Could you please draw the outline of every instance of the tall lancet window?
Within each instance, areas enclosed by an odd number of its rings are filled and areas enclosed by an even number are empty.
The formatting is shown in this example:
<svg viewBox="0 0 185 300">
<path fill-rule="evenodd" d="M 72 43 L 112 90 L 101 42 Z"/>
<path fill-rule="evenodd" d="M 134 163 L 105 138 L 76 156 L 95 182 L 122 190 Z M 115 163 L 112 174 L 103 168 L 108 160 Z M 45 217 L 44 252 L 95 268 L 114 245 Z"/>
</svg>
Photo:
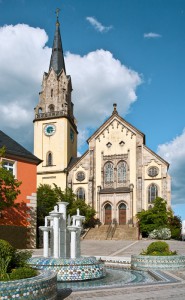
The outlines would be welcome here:
<svg viewBox="0 0 185 300">
<path fill-rule="evenodd" d="M 52 166 L 53 164 L 53 156 L 52 152 L 48 152 L 47 154 L 46 161 L 47 162 L 46 165 L 48 166 Z"/>
<path fill-rule="evenodd" d="M 105 182 L 106 184 L 113 183 L 114 179 L 114 167 L 112 162 L 107 162 L 105 165 L 104 170 L 105 178 Z"/>
<path fill-rule="evenodd" d="M 127 175 L 127 166 L 126 162 L 122 161 L 118 163 L 117 169 L 118 183 L 122 183 L 126 181 Z"/>
<path fill-rule="evenodd" d="M 153 184 L 151 184 L 148 189 L 148 203 L 153 203 L 154 201 L 158 196 L 158 189 L 157 185 Z"/>
<path fill-rule="evenodd" d="M 51 89 L 51 97 L 53 97 L 53 89 Z"/>
<path fill-rule="evenodd" d="M 81 200 L 85 200 L 85 190 L 84 189 L 80 187 L 80 189 L 79 187 L 76 193 L 77 197 L 77 199 Z"/>
</svg>

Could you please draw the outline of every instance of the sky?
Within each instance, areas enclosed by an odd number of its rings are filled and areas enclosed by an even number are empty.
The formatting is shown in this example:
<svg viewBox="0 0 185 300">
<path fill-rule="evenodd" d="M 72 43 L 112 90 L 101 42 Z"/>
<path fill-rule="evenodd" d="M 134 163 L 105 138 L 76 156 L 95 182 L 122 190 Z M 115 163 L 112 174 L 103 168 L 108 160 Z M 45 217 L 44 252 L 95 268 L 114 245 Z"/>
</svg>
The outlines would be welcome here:
<svg viewBox="0 0 185 300">
<path fill-rule="evenodd" d="M 146 135 L 146 145 L 170 163 L 169 172 L 172 178 L 172 207 L 175 214 L 185 220 L 185 0 L 57 0 L 0 0 L 0 129 L 29 150 L 33 152 L 33 130 L 34 108 L 38 102 L 38 95 L 41 90 L 41 85 L 43 73 L 48 71 L 56 19 L 56 7 L 61 9 L 59 17 L 67 74 L 72 76 L 74 110 L 75 116 L 78 121 L 79 139 L 78 150 L 81 155 L 86 148 L 86 141 L 93 131 L 100 126 L 113 111 L 113 103 L 117 103 L 117 109 L 120 115 Z"/>
</svg>

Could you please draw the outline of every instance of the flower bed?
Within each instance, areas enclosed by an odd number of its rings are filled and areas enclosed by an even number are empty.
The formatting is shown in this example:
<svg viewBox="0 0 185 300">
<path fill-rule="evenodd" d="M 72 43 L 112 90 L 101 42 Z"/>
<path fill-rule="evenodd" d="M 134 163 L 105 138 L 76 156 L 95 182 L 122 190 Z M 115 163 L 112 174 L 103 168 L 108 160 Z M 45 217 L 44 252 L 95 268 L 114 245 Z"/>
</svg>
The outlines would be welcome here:
<svg viewBox="0 0 185 300">
<path fill-rule="evenodd" d="M 46 271 L 44 272 L 38 272 L 41 273 L 37 276 L 31 278 L 9 281 L 1 281 L 0 284 L 0 299 L 3 300 L 7 299 L 32 300 L 55 300 L 57 296 L 57 283 L 56 274 L 50 271 Z"/>
<path fill-rule="evenodd" d="M 185 256 L 177 255 L 163 256 L 143 255 L 132 255 L 131 258 L 131 267 L 132 269 L 141 270 L 157 269 L 158 270 L 174 270 L 185 269 Z"/>
<path fill-rule="evenodd" d="M 185 256 L 177 255 L 177 251 L 170 251 L 169 246 L 166 242 L 162 241 L 158 241 L 151 243 L 147 248 L 147 249 L 142 251 L 140 255 L 132 255 L 131 258 L 131 268 L 134 269 L 140 270 L 157 269 L 176 270 L 185 268 Z"/>
</svg>

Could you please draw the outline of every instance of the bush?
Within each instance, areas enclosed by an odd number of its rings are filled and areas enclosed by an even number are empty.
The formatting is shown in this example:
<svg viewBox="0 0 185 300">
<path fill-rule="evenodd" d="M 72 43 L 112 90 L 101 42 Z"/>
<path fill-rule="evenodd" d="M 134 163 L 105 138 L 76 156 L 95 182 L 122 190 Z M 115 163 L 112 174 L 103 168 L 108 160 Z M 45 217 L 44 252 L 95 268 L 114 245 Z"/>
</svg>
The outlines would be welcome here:
<svg viewBox="0 0 185 300">
<path fill-rule="evenodd" d="M 13 257 L 14 253 L 15 253 L 15 249 L 12 247 L 10 243 L 4 240 L 0 239 L 0 257 L 3 258 L 9 257 Z"/>
<path fill-rule="evenodd" d="M 169 246 L 166 242 L 158 241 L 156 242 L 154 242 L 150 244 L 147 248 L 147 250 L 142 252 L 141 255 L 151 255 L 162 256 L 175 255 L 177 254 L 175 250 L 174 252 L 170 251 Z"/>
<path fill-rule="evenodd" d="M 179 228 L 172 228 L 171 231 L 171 238 L 176 240 L 180 240 L 181 238 L 181 229 Z"/>
<path fill-rule="evenodd" d="M 9 276 L 10 278 L 10 280 L 16 280 L 28 278 L 32 277 L 37 276 L 37 270 L 33 269 L 29 267 L 21 267 L 23 268 L 13 269 Z"/>
<path fill-rule="evenodd" d="M 7 278 L 7 274 L 11 269 L 11 265 L 10 265 L 12 258 L 13 257 L 15 253 L 15 249 L 10 245 L 10 243 L 4 240 L 0 240 L 0 280 Z"/>
<path fill-rule="evenodd" d="M 171 238 L 171 230 L 168 228 L 163 228 L 159 229 L 155 229 L 149 234 L 149 238 L 154 239 L 156 239 L 167 240 Z"/>
<path fill-rule="evenodd" d="M 0 240 L 0 281 L 12 280 L 19 279 L 27 278 L 38 275 L 37 274 L 37 272 L 29 267 L 27 263 L 27 261 L 31 256 L 32 252 L 27 250 L 23 251 L 17 250 L 11 246 L 8 242 L 4 240 Z"/>
<path fill-rule="evenodd" d="M 27 262 L 30 257 L 31 259 L 32 253 L 32 251 L 24 250 L 16 250 L 12 258 L 11 264 L 11 268 L 15 268 L 28 266 Z"/>
</svg>

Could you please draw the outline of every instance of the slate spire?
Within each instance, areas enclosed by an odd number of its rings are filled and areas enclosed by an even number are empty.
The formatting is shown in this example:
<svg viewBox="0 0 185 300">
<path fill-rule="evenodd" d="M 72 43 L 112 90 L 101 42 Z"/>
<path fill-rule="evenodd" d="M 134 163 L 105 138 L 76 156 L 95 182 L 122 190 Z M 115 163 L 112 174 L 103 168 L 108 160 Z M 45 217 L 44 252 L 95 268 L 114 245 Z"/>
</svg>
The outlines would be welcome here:
<svg viewBox="0 0 185 300">
<path fill-rule="evenodd" d="M 58 18 L 59 9 L 57 9 L 56 12 L 57 16 L 55 33 L 54 38 L 53 44 L 51 57 L 50 62 L 49 71 L 52 67 L 57 74 L 57 75 L 61 72 L 62 68 L 66 74 L 65 65 L 63 53 L 61 36 L 60 31 L 60 24 Z"/>
</svg>

